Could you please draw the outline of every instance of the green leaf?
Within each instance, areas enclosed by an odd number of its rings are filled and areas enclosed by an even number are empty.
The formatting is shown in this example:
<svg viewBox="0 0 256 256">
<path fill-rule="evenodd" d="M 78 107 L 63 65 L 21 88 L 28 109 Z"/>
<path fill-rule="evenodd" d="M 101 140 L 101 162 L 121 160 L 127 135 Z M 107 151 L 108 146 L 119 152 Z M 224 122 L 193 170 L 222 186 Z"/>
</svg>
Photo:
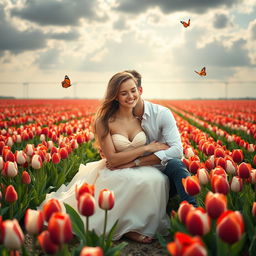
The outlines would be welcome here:
<svg viewBox="0 0 256 256">
<path fill-rule="evenodd" d="M 69 215 L 71 219 L 72 223 L 72 227 L 73 231 L 78 237 L 84 241 L 85 241 L 85 231 L 84 224 L 81 218 L 77 212 L 69 205 L 64 203 L 64 205 L 66 209 L 66 211 Z"/>
<path fill-rule="evenodd" d="M 255 234 L 250 245 L 249 250 L 249 255 L 252 256 L 256 255 L 256 234 Z"/>
</svg>

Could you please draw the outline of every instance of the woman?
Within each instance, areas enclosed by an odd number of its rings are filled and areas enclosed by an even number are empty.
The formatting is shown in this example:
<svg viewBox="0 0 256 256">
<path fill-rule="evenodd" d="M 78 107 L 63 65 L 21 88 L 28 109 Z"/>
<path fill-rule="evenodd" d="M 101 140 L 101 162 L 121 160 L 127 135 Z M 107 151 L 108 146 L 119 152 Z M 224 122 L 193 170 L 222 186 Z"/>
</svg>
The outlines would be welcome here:
<svg viewBox="0 0 256 256">
<path fill-rule="evenodd" d="M 168 183 L 168 179 L 156 168 L 149 166 L 130 168 L 126 168 L 111 170 L 106 167 L 106 160 L 113 167 L 118 168 L 146 153 L 150 153 L 165 149 L 168 147 L 164 144 L 155 142 L 146 145 L 146 136 L 141 127 L 140 122 L 133 114 L 133 109 L 138 101 L 139 95 L 136 84 L 136 79 L 130 74 L 125 72 L 121 72 L 114 75 L 109 82 L 105 97 L 96 115 L 95 128 L 97 140 L 106 159 L 90 163 L 85 166 L 81 164 L 78 172 L 68 186 L 62 185 L 59 190 L 48 195 L 46 199 L 56 198 L 60 201 L 68 204 L 77 210 L 77 205 L 75 197 L 75 185 L 79 186 L 85 183 L 94 184 L 95 188 L 95 198 L 98 198 L 99 190 L 106 188 L 115 192 L 115 206 L 110 212 L 108 219 L 108 224 L 107 231 L 111 228 L 117 219 L 119 219 L 116 231 L 113 237 L 115 241 L 123 236 L 141 243 L 150 243 L 157 232 L 165 236 L 168 232 L 168 217 L 166 214 L 166 206 L 169 192 Z M 90 217 L 90 228 L 94 229 L 97 234 L 102 233 L 104 218 L 104 212 L 97 207 L 94 215 Z"/>
</svg>

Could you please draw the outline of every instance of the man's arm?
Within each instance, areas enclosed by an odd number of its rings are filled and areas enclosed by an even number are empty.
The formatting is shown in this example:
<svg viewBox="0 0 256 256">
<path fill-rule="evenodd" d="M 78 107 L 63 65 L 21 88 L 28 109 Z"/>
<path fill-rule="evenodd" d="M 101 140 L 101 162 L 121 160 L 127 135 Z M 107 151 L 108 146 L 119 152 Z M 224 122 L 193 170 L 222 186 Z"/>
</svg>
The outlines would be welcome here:
<svg viewBox="0 0 256 256">
<path fill-rule="evenodd" d="M 111 167 L 110 164 L 106 163 L 107 168 L 111 169 L 109 170 L 121 169 L 128 168 L 132 168 L 138 166 L 149 166 L 158 165 L 162 162 L 161 161 L 158 157 L 153 154 L 151 154 L 149 155 L 137 158 L 138 160 L 139 158 L 139 163 L 140 164 L 136 165 L 135 161 L 132 161 L 126 164 L 118 166 L 119 167 Z"/>
</svg>

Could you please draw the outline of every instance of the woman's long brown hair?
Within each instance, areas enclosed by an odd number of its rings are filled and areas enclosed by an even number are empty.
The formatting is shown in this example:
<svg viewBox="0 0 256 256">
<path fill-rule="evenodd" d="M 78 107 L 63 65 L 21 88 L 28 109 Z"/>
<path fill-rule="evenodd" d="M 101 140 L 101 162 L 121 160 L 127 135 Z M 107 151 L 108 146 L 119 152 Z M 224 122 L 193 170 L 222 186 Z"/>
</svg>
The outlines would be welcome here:
<svg viewBox="0 0 256 256">
<path fill-rule="evenodd" d="M 116 99 L 118 95 L 121 84 L 126 81 L 130 79 L 133 79 L 136 84 L 137 82 L 133 75 L 129 73 L 125 72 L 119 72 L 112 76 L 113 77 L 109 80 L 106 92 L 102 102 L 98 109 L 96 113 L 94 125 L 94 130 L 97 140 L 96 127 L 96 121 L 100 121 L 105 130 L 101 138 L 104 138 L 109 132 L 109 125 L 108 123 L 110 118 L 115 114 L 118 109 L 119 105 L 118 101 Z"/>
</svg>

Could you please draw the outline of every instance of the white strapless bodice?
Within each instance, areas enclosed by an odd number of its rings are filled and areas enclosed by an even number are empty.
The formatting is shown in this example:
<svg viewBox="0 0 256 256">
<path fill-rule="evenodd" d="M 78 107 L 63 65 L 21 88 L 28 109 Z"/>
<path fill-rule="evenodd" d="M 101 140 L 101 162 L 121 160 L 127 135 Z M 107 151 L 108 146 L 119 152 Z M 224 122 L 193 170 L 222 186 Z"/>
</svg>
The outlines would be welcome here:
<svg viewBox="0 0 256 256">
<path fill-rule="evenodd" d="M 140 131 L 140 132 L 136 134 L 132 141 L 129 140 L 126 136 L 119 134 L 113 134 L 112 137 L 113 142 L 115 147 L 118 152 L 124 151 L 128 151 L 138 147 L 146 144 L 146 136 L 144 132 L 142 131 Z"/>
</svg>

